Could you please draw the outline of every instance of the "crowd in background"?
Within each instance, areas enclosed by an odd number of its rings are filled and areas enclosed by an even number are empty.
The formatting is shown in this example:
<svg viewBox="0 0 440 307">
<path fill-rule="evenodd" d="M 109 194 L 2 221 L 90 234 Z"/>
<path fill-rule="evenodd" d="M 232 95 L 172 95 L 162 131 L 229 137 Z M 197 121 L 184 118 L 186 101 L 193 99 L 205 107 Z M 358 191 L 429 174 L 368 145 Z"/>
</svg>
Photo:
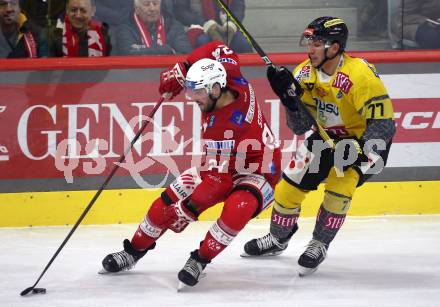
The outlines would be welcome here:
<svg viewBox="0 0 440 307">
<path fill-rule="evenodd" d="M 390 16 L 391 20 L 391 40 L 398 41 L 401 45 L 405 45 L 416 48 L 440 48 L 440 0 L 398 0 L 395 11 L 396 13 Z"/>
<path fill-rule="evenodd" d="M 201 45 L 212 40 L 220 40 L 239 53 L 253 52 L 252 48 L 237 28 L 217 5 L 216 1 L 204 0 L 0 0 L 0 58 L 71 57 L 81 56 L 86 57 L 116 55 L 161 55 L 186 54 Z M 372 33 L 389 36 L 391 41 L 400 41 L 399 47 L 410 46 L 416 48 L 440 48 L 440 0 L 372 0 L 362 8 L 359 17 L 361 25 L 360 32 L 365 34 Z M 240 21 L 244 20 L 246 7 L 245 0 L 225 0 Z"/>
<path fill-rule="evenodd" d="M 46 0 L 0 0 L 0 58 L 49 57 L 60 57 L 124 55 L 165 55 L 190 53 L 193 49 L 211 40 L 219 40 L 229 45 L 238 52 L 252 52 L 252 48 L 235 26 L 213 1 L 173 0 L 67 0 L 50 1 Z M 244 17 L 245 5 L 244 0 L 229 0 L 231 9 L 241 21 Z"/>
</svg>

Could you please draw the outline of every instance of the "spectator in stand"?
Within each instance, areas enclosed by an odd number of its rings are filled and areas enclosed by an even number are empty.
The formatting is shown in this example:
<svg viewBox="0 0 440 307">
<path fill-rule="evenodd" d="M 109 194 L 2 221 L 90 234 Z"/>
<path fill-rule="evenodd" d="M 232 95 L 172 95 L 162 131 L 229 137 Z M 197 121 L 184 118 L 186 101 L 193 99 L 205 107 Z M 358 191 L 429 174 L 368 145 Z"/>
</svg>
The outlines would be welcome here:
<svg viewBox="0 0 440 307">
<path fill-rule="evenodd" d="M 64 13 L 66 5 L 66 0 L 20 0 L 20 6 L 23 12 L 29 19 L 32 23 L 36 25 L 41 29 L 47 28 L 49 26 L 53 25 L 60 16 Z"/>
<path fill-rule="evenodd" d="M 358 36 L 367 37 L 378 37 L 387 38 L 387 23 L 388 19 L 387 12 L 387 0 L 370 0 L 368 1 L 360 1 L 360 6 L 358 10 Z"/>
<path fill-rule="evenodd" d="M 96 0 L 96 18 L 101 21 L 104 22 L 110 26 L 110 29 L 114 30 L 126 20 L 128 15 L 133 9 L 133 1 L 127 0 Z"/>
<path fill-rule="evenodd" d="M 205 23 L 205 19 L 202 17 L 201 6 L 200 1 L 184 0 L 172 0 L 173 4 L 173 13 L 177 20 L 183 24 L 187 33 L 188 38 L 193 48 L 199 47 L 211 41 L 209 35 L 204 32 L 203 25 Z M 217 41 L 223 39 L 222 37 L 217 37 Z"/>
<path fill-rule="evenodd" d="M 394 20 L 392 28 L 393 34 L 404 39 L 414 41 L 422 48 L 440 48 L 440 0 L 403 0 L 403 9 L 401 2 L 393 20 Z M 402 25 L 402 19 L 403 21 L 403 28 Z"/>
<path fill-rule="evenodd" d="M 221 41 L 239 53 L 248 53 L 252 52 L 252 48 L 242 34 L 232 22 L 228 19 L 226 15 L 217 4 L 216 1 L 208 0 L 174 0 L 174 15 L 183 25 L 187 27 L 187 35 L 193 47 L 198 47 L 209 41 L 214 40 Z M 244 0 L 227 0 L 226 3 L 237 18 L 242 22 L 244 18 L 246 5 Z"/>
<path fill-rule="evenodd" d="M 0 58 L 32 58 L 43 57 L 47 55 L 47 45 L 41 40 L 38 32 L 30 23 L 25 15 L 21 13 L 21 10 L 19 4 L 19 0 L 0 0 Z"/>
<path fill-rule="evenodd" d="M 116 37 L 119 26 L 126 20 L 133 9 L 133 0 L 96 0 L 96 12 L 95 17 L 102 22 L 109 25 L 109 33 L 111 40 L 112 46 L 116 46 Z M 115 50 L 112 51 L 115 52 Z"/>
<path fill-rule="evenodd" d="M 120 26 L 116 37 L 117 51 L 119 55 L 156 55 L 185 54 L 190 53 L 192 49 L 186 35 L 183 27 L 166 8 L 162 0 L 134 0 L 134 11 L 128 18 L 125 23 Z"/>
<path fill-rule="evenodd" d="M 54 28 L 50 30 L 50 34 L 51 39 L 49 43 L 49 47 L 50 55 L 56 57 L 95 57 L 108 56 L 111 51 L 111 47 L 110 37 L 108 33 L 108 25 L 93 20 L 96 9 L 95 0 L 67 0 L 66 13 L 63 20 L 60 20 Z"/>
</svg>

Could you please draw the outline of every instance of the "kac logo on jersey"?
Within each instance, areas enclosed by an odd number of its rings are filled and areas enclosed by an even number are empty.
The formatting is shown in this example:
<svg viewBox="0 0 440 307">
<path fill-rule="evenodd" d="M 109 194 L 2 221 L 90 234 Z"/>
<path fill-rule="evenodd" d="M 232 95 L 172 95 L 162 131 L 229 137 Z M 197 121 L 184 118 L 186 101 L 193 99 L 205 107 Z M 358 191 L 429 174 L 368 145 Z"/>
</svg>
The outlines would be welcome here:
<svg viewBox="0 0 440 307">
<path fill-rule="evenodd" d="M 246 86 L 248 85 L 248 81 L 244 78 L 242 77 L 238 77 L 233 79 L 236 84 Z"/>
<path fill-rule="evenodd" d="M 245 119 L 245 116 L 241 111 L 237 110 L 235 111 L 234 111 L 230 120 L 231 122 L 240 126 L 242 125 Z"/>
</svg>

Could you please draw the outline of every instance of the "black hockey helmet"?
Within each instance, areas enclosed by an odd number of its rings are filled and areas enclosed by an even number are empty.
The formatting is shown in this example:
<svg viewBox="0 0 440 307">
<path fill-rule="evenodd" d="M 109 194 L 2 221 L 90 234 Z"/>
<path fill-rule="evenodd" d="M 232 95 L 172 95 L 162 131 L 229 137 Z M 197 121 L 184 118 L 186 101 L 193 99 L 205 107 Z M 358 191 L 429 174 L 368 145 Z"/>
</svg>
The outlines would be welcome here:
<svg viewBox="0 0 440 307">
<path fill-rule="evenodd" d="M 304 44 L 304 39 L 309 40 L 321 40 L 328 44 L 332 44 L 336 42 L 340 45 L 340 53 L 344 51 L 346 46 L 348 35 L 348 29 L 345 23 L 341 18 L 326 16 L 315 19 L 311 22 L 304 31 L 302 37 L 300 44 Z"/>
</svg>

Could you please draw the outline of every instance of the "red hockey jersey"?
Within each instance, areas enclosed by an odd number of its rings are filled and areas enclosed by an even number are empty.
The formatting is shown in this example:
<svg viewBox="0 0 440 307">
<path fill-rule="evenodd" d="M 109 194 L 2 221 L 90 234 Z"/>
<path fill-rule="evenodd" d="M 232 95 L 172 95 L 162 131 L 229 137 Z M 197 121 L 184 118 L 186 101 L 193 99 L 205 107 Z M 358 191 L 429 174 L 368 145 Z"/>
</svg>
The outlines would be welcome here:
<svg viewBox="0 0 440 307">
<path fill-rule="evenodd" d="M 205 165 L 201 168 L 206 170 L 217 169 L 221 172 L 228 172 L 233 175 L 238 174 L 255 173 L 264 175 L 269 182 L 274 186 L 280 177 L 280 153 L 279 144 L 268 125 L 255 96 L 252 86 L 241 74 L 239 59 L 236 53 L 220 42 L 210 42 L 192 52 L 188 59 L 190 65 L 204 58 L 210 58 L 219 61 L 225 68 L 227 75 L 227 86 L 237 92 L 238 96 L 234 102 L 224 107 L 202 115 L 202 136 L 206 158 Z"/>
</svg>

